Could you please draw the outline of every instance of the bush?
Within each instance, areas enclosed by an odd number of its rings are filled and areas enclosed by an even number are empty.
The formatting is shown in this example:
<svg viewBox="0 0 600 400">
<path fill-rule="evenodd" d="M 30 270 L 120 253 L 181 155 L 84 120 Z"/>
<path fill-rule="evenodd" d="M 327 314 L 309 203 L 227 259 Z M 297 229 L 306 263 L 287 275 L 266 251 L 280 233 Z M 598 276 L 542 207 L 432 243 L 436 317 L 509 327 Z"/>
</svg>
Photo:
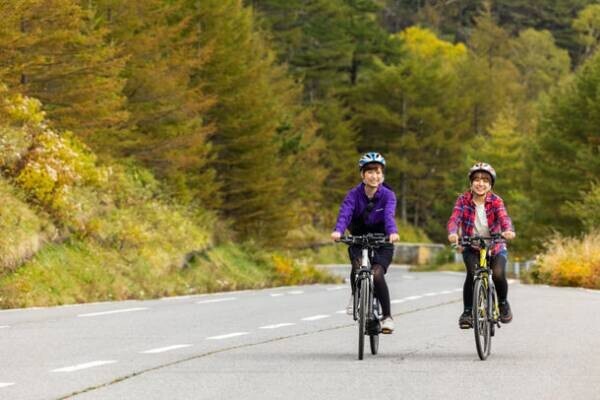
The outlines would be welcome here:
<svg viewBox="0 0 600 400">
<path fill-rule="evenodd" d="M 546 252 L 539 256 L 536 261 L 536 265 L 532 273 L 532 278 L 537 282 L 545 283 L 558 286 L 574 286 L 600 289 L 600 231 L 596 230 L 581 238 L 565 238 L 557 236 L 548 243 Z"/>
</svg>

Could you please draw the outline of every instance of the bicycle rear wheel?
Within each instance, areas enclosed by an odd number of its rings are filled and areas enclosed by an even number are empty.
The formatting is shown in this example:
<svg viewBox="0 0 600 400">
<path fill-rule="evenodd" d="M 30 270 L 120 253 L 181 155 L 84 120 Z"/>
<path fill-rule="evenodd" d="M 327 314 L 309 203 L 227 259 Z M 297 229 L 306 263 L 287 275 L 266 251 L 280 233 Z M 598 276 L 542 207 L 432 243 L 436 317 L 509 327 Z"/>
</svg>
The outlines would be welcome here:
<svg viewBox="0 0 600 400">
<path fill-rule="evenodd" d="M 488 293 L 481 279 L 477 279 L 475 282 L 473 304 L 473 324 L 476 346 L 478 355 L 481 360 L 485 360 L 490 353 L 491 347 L 491 332 L 490 328 L 491 324 L 490 317 L 488 313 L 489 308 L 488 304 L 489 300 Z"/>
<path fill-rule="evenodd" d="M 359 337 L 358 348 L 358 359 L 361 360 L 363 359 L 364 351 L 364 342 L 366 330 L 366 324 L 368 316 L 368 303 L 370 295 L 369 280 L 365 278 L 360 280 L 359 296 L 359 316 L 358 320 L 359 326 L 358 333 Z"/>
</svg>

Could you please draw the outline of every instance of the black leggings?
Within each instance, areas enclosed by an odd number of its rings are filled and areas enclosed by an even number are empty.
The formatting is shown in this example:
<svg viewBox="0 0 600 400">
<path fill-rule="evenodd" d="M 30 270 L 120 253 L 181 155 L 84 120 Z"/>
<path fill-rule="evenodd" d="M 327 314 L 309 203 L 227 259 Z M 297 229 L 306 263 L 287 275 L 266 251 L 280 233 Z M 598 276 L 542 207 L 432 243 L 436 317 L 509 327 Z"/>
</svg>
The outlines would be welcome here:
<svg viewBox="0 0 600 400">
<path fill-rule="evenodd" d="M 467 274 L 463 288 L 463 303 L 465 309 L 472 309 L 473 299 L 473 287 L 474 271 L 477 264 L 478 264 L 480 255 L 478 251 L 470 249 L 465 249 L 463 253 L 463 258 L 467 272 Z M 507 261 L 507 256 L 505 252 L 503 252 L 492 257 L 491 264 L 493 275 L 492 275 L 494 284 L 498 295 L 498 301 L 503 302 L 507 300 L 508 286 L 505 273 Z"/>
<path fill-rule="evenodd" d="M 372 267 L 374 286 L 374 295 L 380 302 L 382 309 L 383 317 L 391 317 L 391 306 L 388 286 L 385 280 L 385 270 L 380 264 L 373 264 Z M 356 289 L 355 286 L 355 280 L 357 272 L 360 268 L 361 263 L 360 259 L 354 259 L 352 262 L 351 280 L 352 294 L 354 294 Z"/>
</svg>

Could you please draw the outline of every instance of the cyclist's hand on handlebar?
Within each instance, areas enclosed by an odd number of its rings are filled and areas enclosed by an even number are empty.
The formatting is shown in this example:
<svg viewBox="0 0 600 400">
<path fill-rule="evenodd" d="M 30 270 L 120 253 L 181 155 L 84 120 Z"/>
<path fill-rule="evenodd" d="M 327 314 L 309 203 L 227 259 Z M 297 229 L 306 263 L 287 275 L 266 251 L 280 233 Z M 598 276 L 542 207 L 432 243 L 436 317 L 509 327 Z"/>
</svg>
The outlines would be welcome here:
<svg viewBox="0 0 600 400">
<path fill-rule="evenodd" d="M 389 235 L 389 242 L 392 243 L 399 241 L 399 234 L 395 233 L 393 233 Z"/>
<path fill-rule="evenodd" d="M 331 236 L 332 240 L 337 241 L 339 241 L 341 237 L 341 233 L 336 231 L 335 231 L 331 233 Z"/>
<path fill-rule="evenodd" d="M 453 244 L 457 246 L 458 246 L 458 240 L 459 238 L 457 234 L 455 233 L 451 233 L 453 234 L 448 235 L 448 241 Z"/>
<path fill-rule="evenodd" d="M 504 231 L 506 232 L 502 232 L 501 236 L 505 238 L 505 239 L 510 240 L 514 239 L 516 235 L 515 232 L 511 231 Z"/>
</svg>

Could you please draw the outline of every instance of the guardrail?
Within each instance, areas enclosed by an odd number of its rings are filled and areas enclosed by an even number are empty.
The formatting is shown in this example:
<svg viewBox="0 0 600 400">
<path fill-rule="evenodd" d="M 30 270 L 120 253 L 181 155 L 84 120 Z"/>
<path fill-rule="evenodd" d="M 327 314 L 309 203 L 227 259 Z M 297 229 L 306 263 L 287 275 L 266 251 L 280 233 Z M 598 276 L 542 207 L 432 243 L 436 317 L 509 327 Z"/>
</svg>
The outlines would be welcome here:
<svg viewBox="0 0 600 400">
<path fill-rule="evenodd" d="M 439 253 L 445 250 L 446 246 L 441 244 L 425 243 L 414 243 L 400 242 L 395 244 L 395 249 L 393 258 L 393 262 L 399 264 L 422 265 L 431 263 Z"/>
</svg>

